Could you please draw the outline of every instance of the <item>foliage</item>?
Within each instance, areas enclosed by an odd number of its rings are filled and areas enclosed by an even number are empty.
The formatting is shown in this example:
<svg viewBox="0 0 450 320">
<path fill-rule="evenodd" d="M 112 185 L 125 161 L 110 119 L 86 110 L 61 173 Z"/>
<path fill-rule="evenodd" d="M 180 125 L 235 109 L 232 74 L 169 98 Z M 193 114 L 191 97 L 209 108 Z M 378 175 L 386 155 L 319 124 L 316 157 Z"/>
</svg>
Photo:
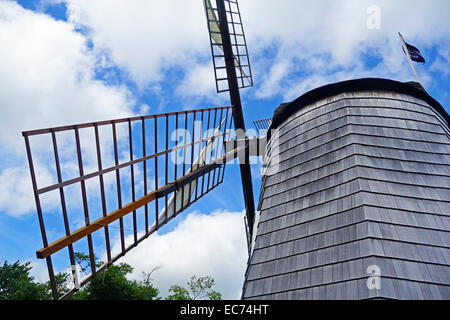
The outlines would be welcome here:
<svg viewBox="0 0 450 320">
<path fill-rule="evenodd" d="M 133 269 L 130 265 L 123 263 L 117 265 L 113 265 L 101 273 L 95 278 L 83 289 L 73 295 L 72 299 L 79 300 L 153 300 L 158 299 L 159 290 L 152 285 L 149 277 L 148 277 L 142 281 L 132 281 L 125 278 L 128 274 L 132 273 Z M 90 268 L 89 256 L 77 254 L 78 264 L 82 263 L 85 268 Z"/>
<path fill-rule="evenodd" d="M 210 276 L 200 277 L 198 278 L 194 275 L 187 284 L 189 289 L 187 289 L 181 286 L 177 285 L 172 286 L 168 291 L 174 293 L 170 295 L 165 300 L 222 300 L 222 295 L 218 292 L 211 289 L 215 284 L 214 279 Z"/>
<path fill-rule="evenodd" d="M 55 279 L 57 295 L 58 299 L 62 297 L 63 295 L 69 291 L 69 286 L 70 278 L 68 273 L 59 273 L 55 275 Z M 51 293 L 51 287 L 50 282 L 47 282 L 48 292 L 49 290 L 49 296 Z"/>
<path fill-rule="evenodd" d="M 111 266 L 101 273 L 82 289 L 74 294 L 70 299 L 79 300 L 159 300 L 159 290 L 153 286 L 151 274 L 159 268 L 154 269 L 149 273 L 143 273 L 143 281 L 128 280 L 126 276 L 133 272 L 133 268 L 124 262 L 120 264 Z M 53 299 L 50 282 L 44 283 L 36 282 L 30 274 L 31 269 L 30 262 L 22 263 L 18 261 L 12 264 L 5 261 L 0 267 L 0 300 L 48 300 Z M 166 300 L 222 300 L 222 295 L 218 292 L 211 289 L 215 284 L 213 278 L 209 276 L 203 277 L 192 276 L 187 284 L 187 288 L 179 285 L 172 286 L 169 290 L 172 294 L 168 296 Z M 71 290 L 71 276 L 67 273 L 57 273 L 55 277 L 56 288 L 58 299 Z M 74 257 L 82 272 L 87 274 L 91 266 L 89 256 L 77 252 Z M 96 266 L 99 267 L 103 265 L 94 259 Z"/>
<path fill-rule="evenodd" d="M 24 263 L 22 264 L 17 261 L 10 265 L 6 260 L 0 267 L 0 300 L 45 300 L 50 298 L 50 294 L 48 285 L 35 282 L 33 277 L 30 274 L 31 267 L 29 262 Z"/>
<path fill-rule="evenodd" d="M 173 292 L 173 294 L 166 297 L 166 300 L 193 300 L 188 291 L 184 287 L 177 285 L 173 285 L 169 290 L 169 292 Z"/>
<path fill-rule="evenodd" d="M 79 252 L 75 252 L 74 254 L 75 262 L 79 265 L 80 269 L 83 273 L 87 275 L 89 273 L 88 271 L 91 267 L 91 261 L 89 256 Z M 103 265 L 103 262 L 98 263 L 97 260 L 99 259 L 96 257 L 94 257 L 94 263 L 97 269 Z"/>
</svg>

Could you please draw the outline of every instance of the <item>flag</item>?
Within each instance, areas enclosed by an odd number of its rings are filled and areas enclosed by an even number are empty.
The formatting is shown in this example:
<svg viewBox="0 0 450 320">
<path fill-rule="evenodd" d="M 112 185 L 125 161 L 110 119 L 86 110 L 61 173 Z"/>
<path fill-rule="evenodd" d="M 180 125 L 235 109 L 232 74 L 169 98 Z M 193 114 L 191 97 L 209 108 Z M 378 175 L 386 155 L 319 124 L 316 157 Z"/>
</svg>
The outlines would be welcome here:
<svg viewBox="0 0 450 320">
<path fill-rule="evenodd" d="M 425 59 L 424 58 L 421 54 L 420 50 L 413 46 L 405 42 L 406 47 L 412 60 L 416 62 L 423 63 L 425 63 Z M 403 51 L 405 52 L 406 55 L 406 53 L 403 47 Z"/>
<path fill-rule="evenodd" d="M 399 31 L 399 35 L 402 42 L 402 47 L 405 54 L 408 58 L 411 68 L 414 73 L 415 76 L 418 83 L 420 83 L 420 81 L 416 71 L 413 64 L 413 61 L 418 62 L 425 63 L 425 60 L 422 56 L 419 49 L 411 45 L 406 43 L 403 37 Z"/>
</svg>

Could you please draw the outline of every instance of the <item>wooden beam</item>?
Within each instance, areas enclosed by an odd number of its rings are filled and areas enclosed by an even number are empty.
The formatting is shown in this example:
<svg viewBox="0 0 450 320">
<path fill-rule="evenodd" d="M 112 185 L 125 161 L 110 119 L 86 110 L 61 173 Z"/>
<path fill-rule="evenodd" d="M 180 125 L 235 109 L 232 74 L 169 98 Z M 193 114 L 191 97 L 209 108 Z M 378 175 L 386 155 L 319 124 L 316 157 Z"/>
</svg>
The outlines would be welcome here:
<svg viewBox="0 0 450 320">
<path fill-rule="evenodd" d="M 142 197 L 118 210 L 114 211 L 106 216 L 98 219 L 94 221 L 90 224 L 75 231 L 69 235 L 62 238 L 52 243 L 48 247 L 40 249 L 36 252 L 37 258 L 42 259 L 47 257 L 55 253 L 73 243 L 85 237 L 94 232 L 132 212 L 145 205 L 155 200 L 157 191 L 155 191 L 143 197 Z"/>
</svg>

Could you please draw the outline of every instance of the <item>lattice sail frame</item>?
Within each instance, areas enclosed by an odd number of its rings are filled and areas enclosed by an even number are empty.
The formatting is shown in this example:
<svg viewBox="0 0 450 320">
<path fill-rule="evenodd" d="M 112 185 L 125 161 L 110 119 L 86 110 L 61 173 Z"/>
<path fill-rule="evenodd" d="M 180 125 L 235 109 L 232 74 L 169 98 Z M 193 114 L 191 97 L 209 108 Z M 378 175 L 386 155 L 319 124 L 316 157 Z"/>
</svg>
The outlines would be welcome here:
<svg viewBox="0 0 450 320">
<path fill-rule="evenodd" d="M 272 119 L 270 118 L 266 119 L 265 119 L 254 121 L 253 122 L 253 123 L 258 133 L 258 136 L 265 136 L 267 133 L 272 123 Z"/>
<path fill-rule="evenodd" d="M 248 51 L 246 40 L 239 7 L 237 0 L 224 0 L 230 34 L 230 38 L 233 51 L 239 88 L 253 87 L 253 79 Z M 210 41 L 216 84 L 216 88 L 218 93 L 229 91 L 228 84 L 228 78 L 226 70 L 225 58 L 222 45 L 222 38 L 218 16 L 218 12 L 216 0 L 204 0 L 204 5 L 206 13 L 208 28 L 210 36 Z"/>
<path fill-rule="evenodd" d="M 227 155 L 224 147 L 232 132 L 232 107 L 218 107 L 209 109 L 202 109 L 98 122 L 23 132 L 26 147 L 43 246 L 37 253 L 38 258 L 46 258 L 54 299 L 58 298 L 53 264 L 56 259 L 57 269 L 70 268 L 73 278 L 73 288 L 68 294 L 70 295 L 184 210 L 220 184 L 223 180 Z M 90 273 L 77 267 L 75 252 L 87 253 L 90 261 Z M 48 179 L 40 179 L 44 171 L 53 178 L 53 183 L 45 184 Z M 70 265 L 66 265 L 63 251 L 66 247 Z M 53 193 L 51 204 L 42 197 Z M 84 279 L 78 281 L 81 270 L 85 273 Z M 42 164 L 46 157 L 45 171 Z M 33 142 L 39 147 L 33 150 Z M 96 261 L 100 256 L 102 263 Z"/>
</svg>

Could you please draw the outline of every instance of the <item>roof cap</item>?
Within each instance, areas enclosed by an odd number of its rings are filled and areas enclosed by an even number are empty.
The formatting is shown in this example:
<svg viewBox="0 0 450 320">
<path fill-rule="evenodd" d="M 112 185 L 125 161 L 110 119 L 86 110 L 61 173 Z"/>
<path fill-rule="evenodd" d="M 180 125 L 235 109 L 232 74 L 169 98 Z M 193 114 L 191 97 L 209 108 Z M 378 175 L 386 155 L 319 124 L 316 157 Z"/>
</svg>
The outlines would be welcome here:
<svg viewBox="0 0 450 320">
<path fill-rule="evenodd" d="M 318 100 L 337 95 L 346 92 L 353 92 L 369 90 L 375 91 L 378 90 L 390 91 L 407 94 L 413 96 L 426 102 L 436 109 L 443 117 L 450 128 L 450 117 L 441 104 L 429 95 L 420 83 L 416 82 L 408 82 L 404 83 L 388 79 L 374 78 L 362 78 L 329 84 L 315 89 L 308 92 L 291 102 L 282 104 L 274 111 L 274 115 L 272 120 L 272 124 L 268 132 L 268 136 L 270 139 L 270 130 L 275 129 L 285 120 L 294 113 L 306 106 Z"/>
</svg>

